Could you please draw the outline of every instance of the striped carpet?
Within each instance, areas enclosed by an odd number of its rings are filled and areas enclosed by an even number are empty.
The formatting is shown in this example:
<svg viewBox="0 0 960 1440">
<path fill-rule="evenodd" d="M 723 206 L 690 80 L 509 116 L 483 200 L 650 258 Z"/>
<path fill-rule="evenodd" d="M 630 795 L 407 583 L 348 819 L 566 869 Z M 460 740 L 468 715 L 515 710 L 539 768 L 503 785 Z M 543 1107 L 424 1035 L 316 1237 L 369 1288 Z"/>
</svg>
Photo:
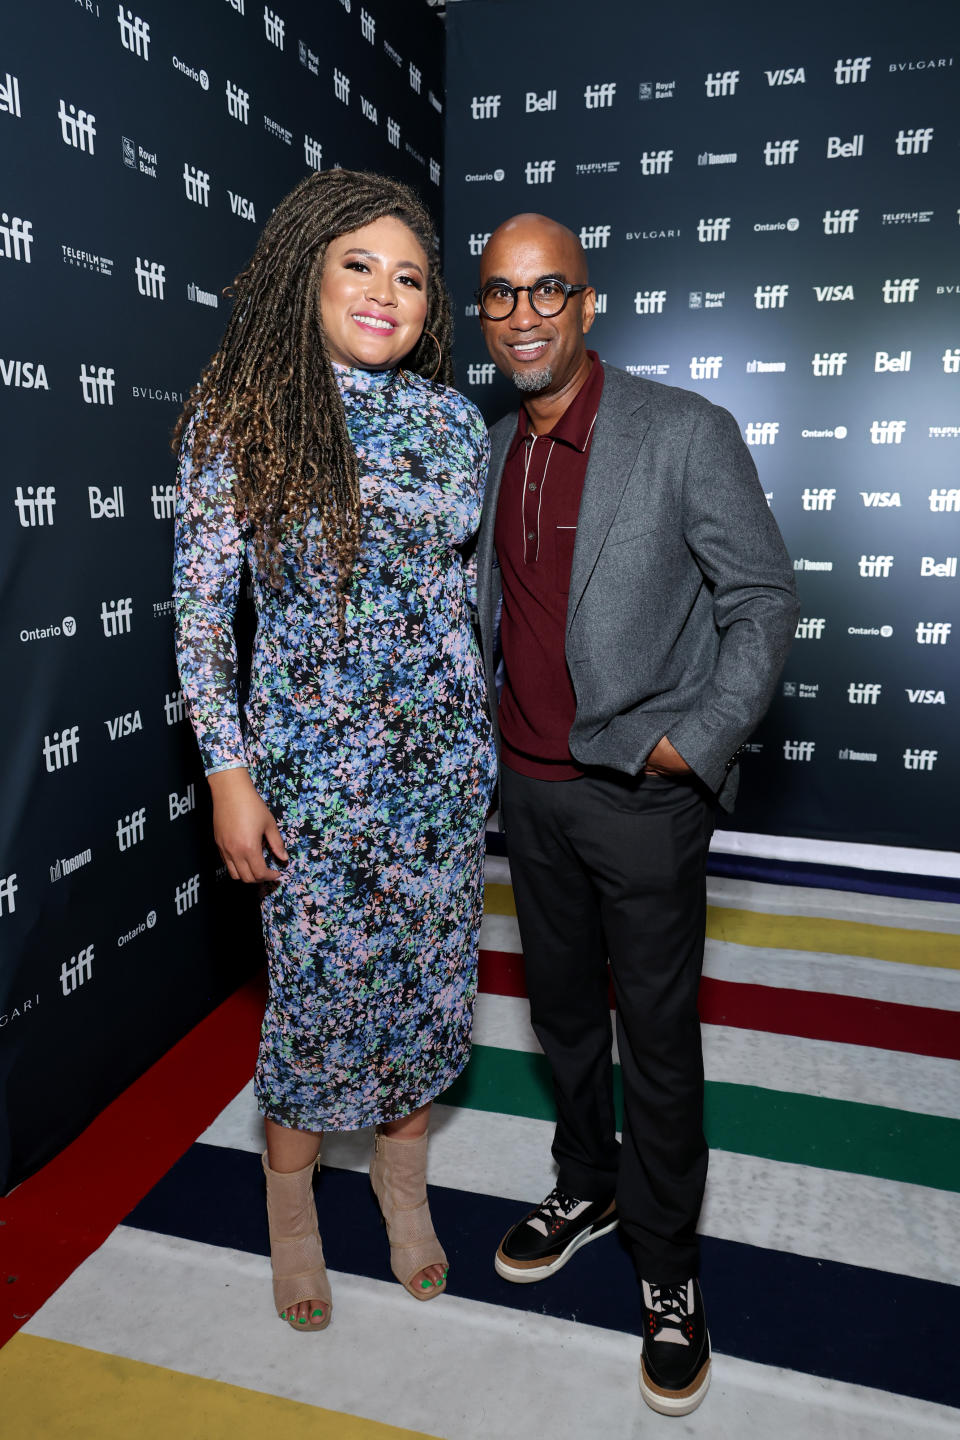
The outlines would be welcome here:
<svg viewBox="0 0 960 1440">
<path fill-rule="evenodd" d="M 451 1261 L 450 1292 L 438 1302 L 417 1306 L 390 1280 L 385 1241 L 365 1177 L 370 1134 L 327 1137 L 318 1196 L 334 1294 L 334 1323 L 321 1337 L 296 1337 L 272 1318 L 260 1165 L 261 1133 L 249 1082 L 261 996 L 246 986 L 126 1094 L 70 1149 L 0 1205 L 5 1247 L 18 1261 L 0 1331 L 0 1411 L 12 1437 L 244 1437 L 281 1424 L 286 1432 L 358 1440 L 429 1435 L 444 1440 L 566 1440 L 645 1435 L 666 1423 L 643 1408 L 637 1392 L 637 1298 L 629 1260 L 616 1235 L 606 1236 L 545 1285 L 511 1286 L 494 1275 L 491 1252 L 504 1229 L 552 1186 L 550 1081 L 529 1024 L 507 860 L 490 856 L 473 1061 L 435 1110 L 430 1165 L 432 1211 Z M 713 878 L 702 998 L 711 1168 L 702 1220 L 703 1278 L 715 1355 L 713 1388 L 702 1409 L 673 1430 L 691 1436 L 792 1440 L 812 1429 L 848 1440 L 960 1434 L 960 912 L 950 902 Z"/>
</svg>

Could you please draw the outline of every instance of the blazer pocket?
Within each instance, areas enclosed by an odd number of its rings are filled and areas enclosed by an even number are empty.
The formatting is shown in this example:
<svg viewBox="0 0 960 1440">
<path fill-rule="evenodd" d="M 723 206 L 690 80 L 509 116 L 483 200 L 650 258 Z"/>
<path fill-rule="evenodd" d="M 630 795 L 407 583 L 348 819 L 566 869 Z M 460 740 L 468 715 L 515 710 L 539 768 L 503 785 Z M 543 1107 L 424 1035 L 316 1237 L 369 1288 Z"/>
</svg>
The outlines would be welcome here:
<svg viewBox="0 0 960 1440">
<path fill-rule="evenodd" d="M 634 527 L 625 533 L 617 530 L 609 534 L 605 543 L 613 547 L 641 540 L 656 533 L 659 527 L 652 525 L 641 527 Z"/>
</svg>

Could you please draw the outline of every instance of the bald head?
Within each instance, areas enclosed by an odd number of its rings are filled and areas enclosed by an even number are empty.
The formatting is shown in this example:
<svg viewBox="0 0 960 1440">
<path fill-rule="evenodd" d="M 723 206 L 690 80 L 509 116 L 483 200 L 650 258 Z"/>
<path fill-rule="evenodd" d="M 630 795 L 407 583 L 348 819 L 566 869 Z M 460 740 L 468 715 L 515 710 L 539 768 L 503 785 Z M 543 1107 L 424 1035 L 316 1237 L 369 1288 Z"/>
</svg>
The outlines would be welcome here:
<svg viewBox="0 0 960 1440">
<path fill-rule="evenodd" d="M 549 217 L 533 212 L 526 212 L 514 216 L 500 224 L 490 235 L 481 257 L 481 284 L 491 276 L 499 274 L 498 266 L 502 256 L 516 262 L 519 255 L 532 249 L 548 249 L 555 258 L 554 271 L 572 283 L 586 283 L 588 279 L 588 261 L 580 239 L 572 230 Z"/>
</svg>

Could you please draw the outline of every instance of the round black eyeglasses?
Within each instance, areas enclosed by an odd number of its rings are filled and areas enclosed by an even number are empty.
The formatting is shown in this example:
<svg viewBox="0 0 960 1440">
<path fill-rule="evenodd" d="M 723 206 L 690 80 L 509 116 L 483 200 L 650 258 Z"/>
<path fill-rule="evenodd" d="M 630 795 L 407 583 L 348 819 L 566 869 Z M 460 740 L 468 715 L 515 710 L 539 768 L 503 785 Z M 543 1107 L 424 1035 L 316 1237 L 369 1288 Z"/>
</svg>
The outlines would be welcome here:
<svg viewBox="0 0 960 1440">
<path fill-rule="evenodd" d="M 497 321 L 509 317 L 516 308 L 518 294 L 522 291 L 528 292 L 530 307 L 542 318 L 552 318 L 561 313 L 565 307 L 570 296 L 590 288 L 585 284 L 570 284 L 554 277 L 544 277 L 528 286 L 512 286 L 503 282 L 493 281 L 475 292 L 475 298 L 483 315 L 490 320 Z"/>
</svg>

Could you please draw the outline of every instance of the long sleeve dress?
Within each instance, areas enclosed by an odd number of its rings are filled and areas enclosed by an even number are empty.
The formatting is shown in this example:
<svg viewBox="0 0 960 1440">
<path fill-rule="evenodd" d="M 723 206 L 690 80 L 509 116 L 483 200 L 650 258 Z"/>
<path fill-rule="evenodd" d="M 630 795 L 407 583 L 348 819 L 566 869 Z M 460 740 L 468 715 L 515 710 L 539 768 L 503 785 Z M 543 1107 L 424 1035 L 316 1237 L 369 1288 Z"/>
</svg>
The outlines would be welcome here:
<svg viewBox="0 0 960 1440">
<path fill-rule="evenodd" d="M 460 547 L 478 527 L 488 456 L 488 437 L 478 410 L 456 391 L 403 372 L 379 373 L 334 366 L 359 467 L 363 529 L 341 640 L 337 634 L 331 566 L 317 541 L 317 521 L 307 521 L 307 550 L 298 562 L 291 547 L 279 590 L 262 575 L 235 508 L 229 459 L 224 454 L 196 469 L 184 452 L 178 494 L 174 583 L 180 676 L 207 773 L 244 764 L 277 821 L 291 859 L 261 904 L 270 980 L 254 1086 L 262 1114 L 284 1126 L 310 1130 L 350 1130 L 404 1116 L 444 1090 L 464 1068 L 469 1055 L 482 898 L 484 827 L 496 766 L 480 659 L 470 624 Z M 249 696 L 242 719 L 238 711 L 233 618 L 244 557 L 249 560 L 258 619 Z"/>
</svg>

